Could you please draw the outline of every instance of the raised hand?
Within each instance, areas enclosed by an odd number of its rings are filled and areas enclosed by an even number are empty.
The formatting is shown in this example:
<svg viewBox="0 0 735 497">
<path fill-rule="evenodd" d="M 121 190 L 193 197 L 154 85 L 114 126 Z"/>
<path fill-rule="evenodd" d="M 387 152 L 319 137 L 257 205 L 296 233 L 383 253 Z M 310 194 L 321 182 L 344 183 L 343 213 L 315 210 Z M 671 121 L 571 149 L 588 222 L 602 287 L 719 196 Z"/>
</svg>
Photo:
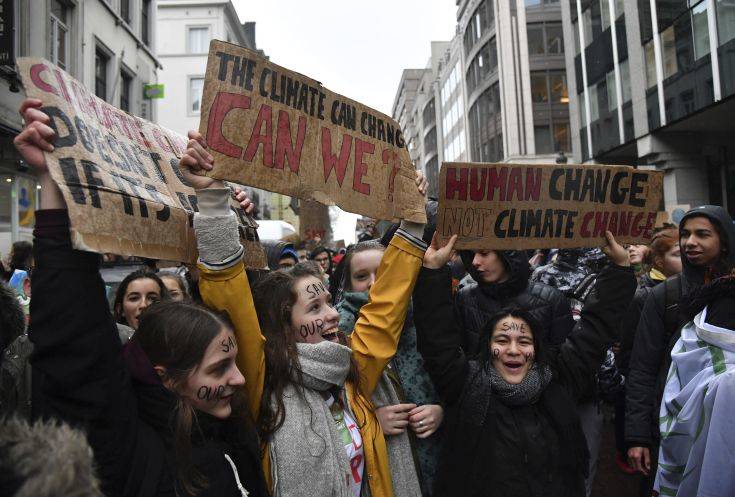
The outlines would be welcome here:
<svg viewBox="0 0 735 497">
<path fill-rule="evenodd" d="M 44 152 L 54 152 L 53 142 L 56 138 L 56 134 L 50 126 L 50 117 L 39 109 L 44 105 L 40 99 L 26 98 L 21 104 L 19 111 L 25 123 L 25 128 L 14 138 L 14 145 L 23 159 L 36 174 L 41 187 L 40 198 L 40 209 L 65 209 L 66 205 L 61 192 L 56 184 L 50 176 Z"/>
<path fill-rule="evenodd" d="M 236 187 L 234 191 L 234 196 L 235 200 L 239 203 L 244 212 L 249 215 L 254 211 L 256 204 L 250 200 L 251 199 L 247 196 L 246 192 Z"/>
<path fill-rule="evenodd" d="M 190 130 L 188 134 L 189 141 L 187 145 L 187 149 L 179 163 L 181 172 L 188 183 L 195 189 L 203 189 L 213 187 L 224 187 L 223 182 L 203 175 L 213 168 L 214 160 L 213 156 L 208 152 L 206 142 L 203 137 L 198 131 Z"/>
<path fill-rule="evenodd" d="M 31 98 L 27 98 L 22 102 L 19 112 L 25 123 L 25 128 L 14 138 L 14 145 L 27 164 L 38 174 L 44 174 L 48 172 L 44 152 L 54 152 L 53 142 L 57 136 L 54 130 L 49 126 L 50 120 L 49 116 L 40 110 L 43 104 L 41 100 Z"/>
<path fill-rule="evenodd" d="M 428 180 L 424 176 L 422 171 L 418 170 L 416 172 L 416 179 L 415 181 L 419 192 L 422 196 L 426 197 L 427 192 L 428 188 Z"/>
<path fill-rule="evenodd" d="M 629 267 L 631 265 L 629 252 L 624 247 L 617 243 L 614 237 L 610 231 L 606 231 L 605 236 L 607 241 L 607 245 L 601 247 L 602 250 L 613 263 L 619 266 Z"/>
<path fill-rule="evenodd" d="M 436 232 L 435 232 L 432 238 L 431 244 L 427 249 L 424 255 L 423 264 L 424 267 L 432 269 L 439 269 L 445 266 L 449 262 L 452 257 L 455 243 L 457 239 L 457 234 L 453 235 L 446 244 L 440 246 Z"/>
</svg>

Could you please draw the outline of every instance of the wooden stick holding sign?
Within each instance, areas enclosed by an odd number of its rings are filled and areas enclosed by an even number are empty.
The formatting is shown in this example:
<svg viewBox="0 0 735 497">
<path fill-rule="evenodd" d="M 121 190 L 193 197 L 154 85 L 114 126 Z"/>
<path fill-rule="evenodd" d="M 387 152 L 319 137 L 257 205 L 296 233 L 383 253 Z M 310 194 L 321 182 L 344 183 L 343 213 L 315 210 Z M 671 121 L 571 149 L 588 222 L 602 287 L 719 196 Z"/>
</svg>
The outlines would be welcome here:
<svg viewBox="0 0 735 497">
<path fill-rule="evenodd" d="M 329 205 L 336 204 L 346 210 L 381 219 L 404 219 L 425 223 L 424 199 L 415 191 L 415 173 L 399 125 L 389 117 L 330 91 L 314 80 L 274 64 L 257 53 L 235 45 L 215 40 L 211 42 L 203 95 L 200 129 L 215 160 L 210 176 Z"/>
<path fill-rule="evenodd" d="M 439 204 L 437 231 L 441 239 L 449 239 L 454 233 L 459 235 L 456 247 L 460 249 L 522 249 L 590 247 L 604 244 L 606 230 L 610 230 L 620 243 L 644 243 L 650 240 L 663 197 L 662 188 L 663 175 L 661 171 L 638 170 L 625 166 L 444 163 L 440 171 Z"/>
<path fill-rule="evenodd" d="M 45 153 L 51 177 L 59 186 L 68 207 L 74 248 L 85 250 L 193 263 L 197 257 L 196 244 L 191 218 L 197 208 L 195 191 L 185 184 L 178 168 L 179 159 L 186 149 L 186 138 L 169 130 L 116 108 L 92 94 L 84 85 L 56 66 L 41 58 L 19 58 L 17 64 L 27 96 L 41 100 L 45 106 L 41 109 L 50 117 L 50 125 L 57 134 L 52 153 Z M 254 222 L 244 227 L 245 231 L 255 231 Z"/>
</svg>

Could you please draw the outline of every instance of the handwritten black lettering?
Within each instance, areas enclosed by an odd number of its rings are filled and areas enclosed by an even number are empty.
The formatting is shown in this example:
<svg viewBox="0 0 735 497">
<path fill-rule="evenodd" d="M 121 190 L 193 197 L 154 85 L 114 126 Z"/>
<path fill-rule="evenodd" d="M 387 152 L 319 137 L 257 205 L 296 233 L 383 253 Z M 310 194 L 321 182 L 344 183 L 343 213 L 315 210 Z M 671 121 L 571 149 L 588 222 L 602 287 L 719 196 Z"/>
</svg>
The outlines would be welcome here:
<svg viewBox="0 0 735 497">
<path fill-rule="evenodd" d="M 322 319 L 317 319 L 308 323 L 300 326 L 299 332 L 302 338 L 305 339 L 310 335 L 313 335 L 317 333 L 322 331 L 324 327 L 324 323 Z"/>
<path fill-rule="evenodd" d="M 526 323 L 518 323 L 506 321 L 502 323 L 502 331 L 517 331 L 524 334 L 527 330 Z"/>
<path fill-rule="evenodd" d="M 219 400 L 222 396 L 225 389 L 225 385 L 220 385 L 215 387 L 205 386 L 201 386 L 197 393 L 197 398 L 200 400 L 204 400 L 210 402 L 215 402 Z"/>
<path fill-rule="evenodd" d="M 235 342 L 232 336 L 228 336 L 228 338 L 227 339 L 220 342 L 221 346 L 221 350 L 226 353 L 230 352 L 230 350 L 235 350 L 236 346 Z"/>
<path fill-rule="evenodd" d="M 306 286 L 306 291 L 309 297 L 307 298 L 313 298 L 328 292 L 322 282 L 311 284 Z"/>
</svg>

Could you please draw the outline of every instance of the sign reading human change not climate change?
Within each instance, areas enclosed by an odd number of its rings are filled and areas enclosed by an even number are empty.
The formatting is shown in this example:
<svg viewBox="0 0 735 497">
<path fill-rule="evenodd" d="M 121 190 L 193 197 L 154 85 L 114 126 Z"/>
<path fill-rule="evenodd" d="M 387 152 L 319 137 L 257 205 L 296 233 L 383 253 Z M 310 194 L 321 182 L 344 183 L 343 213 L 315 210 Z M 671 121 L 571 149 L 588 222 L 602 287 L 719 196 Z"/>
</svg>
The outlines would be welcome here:
<svg viewBox="0 0 735 497">
<path fill-rule="evenodd" d="M 644 243 L 650 240 L 661 203 L 663 173 L 659 171 L 639 170 L 624 166 L 576 165 L 539 165 L 444 163 L 440 171 L 439 202 L 437 229 L 442 240 L 458 234 L 457 249 L 520 249 L 590 247 L 604 244 L 604 234 L 608 229 L 620 243 Z"/>
</svg>

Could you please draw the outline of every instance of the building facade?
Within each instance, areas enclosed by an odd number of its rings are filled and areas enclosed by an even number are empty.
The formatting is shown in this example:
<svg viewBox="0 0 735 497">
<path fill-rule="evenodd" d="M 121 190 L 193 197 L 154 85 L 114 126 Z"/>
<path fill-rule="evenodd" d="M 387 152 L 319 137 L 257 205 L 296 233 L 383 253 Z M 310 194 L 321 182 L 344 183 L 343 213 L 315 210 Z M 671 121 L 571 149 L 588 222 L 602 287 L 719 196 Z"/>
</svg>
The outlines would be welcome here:
<svg viewBox="0 0 735 497">
<path fill-rule="evenodd" d="M 664 171 L 664 196 L 667 209 L 711 203 L 725 206 L 731 214 L 735 211 L 735 142 L 732 138 L 735 125 L 730 117 L 735 109 L 735 3 L 727 0 L 565 0 L 562 4 L 568 71 L 574 157 L 580 161 L 654 167 Z"/>
<path fill-rule="evenodd" d="M 402 125 L 412 160 L 426 173 L 434 195 L 438 182 L 438 170 L 442 162 L 458 161 L 554 163 L 560 152 L 571 153 L 572 148 L 569 115 L 569 101 L 560 0 L 458 0 L 456 36 L 450 42 L 432 42 L 432 56 L 425 69 L 405 69 L 393 107 L 393 117 Z"/>
<path fill-rule="evenodd" d="M 515 161 L 520 162 L 553 162 L 559 153 L 571 151 L 567 85 L 560 0 L 461 0 L 458 4 L 458 29 L 462 38 L 470 155 L 471 160 L 481 162 Z"/>
<path fill-rule="evenodd" d="M 144 85 L 158 82 L 160 64 L 155 54 L 155 10 L 151 0 L 1 0 L 3 21 L 9 21 L 0 34 L 3 48 L 10 47 L 10 56 L 1 58 L 0 73 L 0 254 L 6 255 L 12 242 L 31 238 L 37 199 L 37 184 L 15 151 L 12 141 L 23 126 L 17 110 L 24 96 L 15 68 L 15 59 L 24 56 L 43 57 L 64 69 L 106 101 L 133 114 L 155 121 L 156 108 L 153 102 L 144 98 Z"/>
<path fill-rule="evenodd" d="M 202 96 L 210 41 L 214 39 L 225 41 L 256 51 L 255 22 L 241 22 L 231 0 L 158 0 L 157 5 L 158 13 L 157 20 L 158 54 L 163 66 L 160 79 L 164 86 L 164 98 L 159 100 L 159 119 L 157 123 L 185 136 L 188 131 L 199 129 Z M 258 207 L 257 217 L 271 219 L 273 205 L 289 205 L 290 197 L 279 198 L 269 192 L 250 188 L 248 192 Z"/>
</svg>

